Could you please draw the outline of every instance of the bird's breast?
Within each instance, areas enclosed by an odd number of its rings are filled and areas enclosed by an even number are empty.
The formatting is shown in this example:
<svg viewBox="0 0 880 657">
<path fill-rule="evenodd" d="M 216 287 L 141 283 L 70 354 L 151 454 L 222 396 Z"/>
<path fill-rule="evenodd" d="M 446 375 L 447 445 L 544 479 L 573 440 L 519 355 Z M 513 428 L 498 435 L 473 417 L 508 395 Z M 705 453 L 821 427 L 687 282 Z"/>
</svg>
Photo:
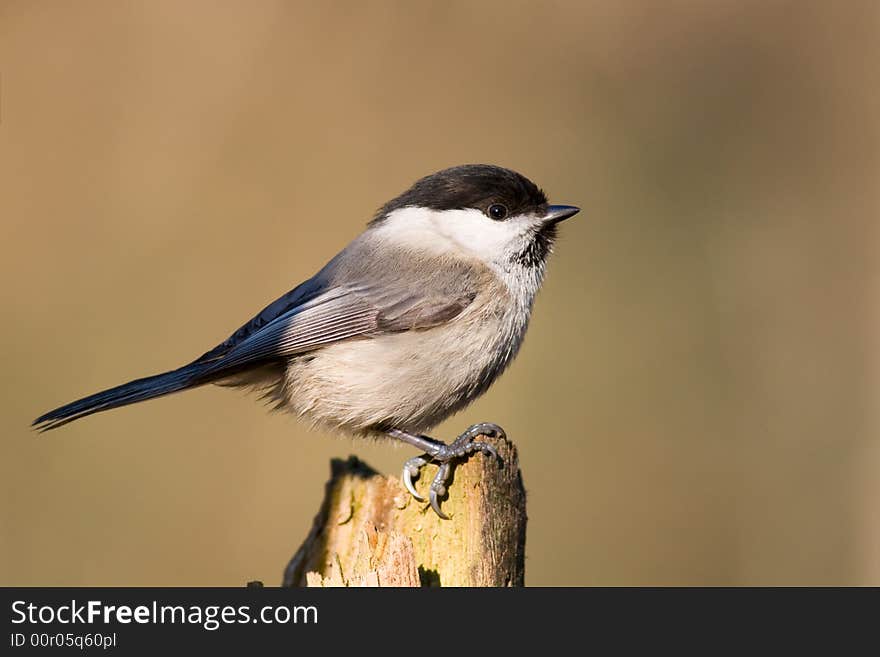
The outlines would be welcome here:
<svg viewBox="0 0 880 657">
<path fill-rule="evenodd" d="M 286 374 L 285 396 L 288 408 L 312 423 L 359 433 L 368 433 L 378 427 L 394 427 L 416 432 L 424 431 L 465 406 L 485 391 L 515 356 L 527 327 L 529 310 L 512 301 L 504 289 L 489 290 L 456 318 L 440 326 L 336 343 L 289 362 Z"/>
</svg>

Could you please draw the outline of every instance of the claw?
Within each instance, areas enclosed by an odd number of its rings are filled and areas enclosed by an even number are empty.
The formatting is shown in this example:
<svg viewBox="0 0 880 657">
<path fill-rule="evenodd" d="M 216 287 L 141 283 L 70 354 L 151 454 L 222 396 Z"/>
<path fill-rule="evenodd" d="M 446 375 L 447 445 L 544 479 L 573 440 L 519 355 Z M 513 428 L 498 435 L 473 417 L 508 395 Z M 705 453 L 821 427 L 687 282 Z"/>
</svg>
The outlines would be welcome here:
<svg viewBox="0 0 880 657">
<path fill-rule="evenodd" d="M 468 428 L 459 438 L 473 438 L 480 435 L 487 435 L 504 439 L 506 439 L 506 433 L 503 428 L 496 424 L 492 423 L 479 423 Z"/>
<path fill-rule="evenodd" d="M 434 490 L 431 490 L 430 495 L 430 502 L 431 506 L 440 519 L 449 520 L 449 517 L 441 510 L 437 494 Z"/>
<path fill-rule="evenodd" d="M 413 457 L 407 461 L 404 465 L 401 477 L 403 483 L 406 488 L 415 499 L 420 502 L 426 501 L 416 490 L 413 484 L 412 476 L 418 478 L 420 474 L 420 469 L 429 462 L 423 457 Z"/>
<path fill-rule="evenodd" d="M 437 515 L 442 519 L 450 519 L 447 515 L 442 512 L 439 500 L 446 495 L 447 491 L 446 484 L 448 482 L 451 472 L 451 462 L 446 462 L 441 464 L 432 482 L 429 495 L 431 506 Z"/>
<path fill-rule="evenodd" d="M 467 448 L 467 452 L 471 453 L 479 451 L 488 457 L 489 456 L 497 460 L 499 457 L 497 452 L 490 444 L 479 442 L 472 442 Z"/>
<path fill-rule="evenodd" d="M 427 451 L 420 456 L 411 458 L 404 464 L 401 480 L 405 487 L 414 498 L 420 502 L 426 501 L 416 490 L 412 480 L 420 478 L 421 468 L 430 463 L 439 464 L 439 469 L 430 486 L 429 493 L 429 505 L 441 519 L 450 519 L 440 508 L 440 499 L 446 496 L 448 483 L 454 462 L 478 451 L 499 461 L 500 457 L 492 445 L 474 439 L 479 436 L 491 436 L 506 439 L 506 432 L 499 426 L 492 423 L 482 423 L 473 425 L 448 445 L 425 436 L 418 436 L 396 429 L 388 432 L 394 437 Z"/>
</svg>

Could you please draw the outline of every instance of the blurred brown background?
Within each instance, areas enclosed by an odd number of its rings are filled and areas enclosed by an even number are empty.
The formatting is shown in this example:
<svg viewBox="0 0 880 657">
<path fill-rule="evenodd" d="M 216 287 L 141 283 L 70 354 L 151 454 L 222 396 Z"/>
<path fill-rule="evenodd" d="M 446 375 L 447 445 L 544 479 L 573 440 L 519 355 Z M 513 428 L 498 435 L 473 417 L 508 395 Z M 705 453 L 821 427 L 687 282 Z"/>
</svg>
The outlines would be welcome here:
<svg viewBox="0 0 880 657">
<path fill-rule="evenodd" d="M 0 242 L 2 377 L 0 384 L 0 583 L 8 585 L 240 585 L 252 578 L 275 584 L 318 508 L 330 458 L 355 452 L 381 470 L 396 472 L 412 451 L 310 433 L 290 417 L 269 414 L 250 396 L 212 387 L 96 416 L 37 438 L 27 427 L 36 415 L 86 393 L 184 363 L 214 345 L 266 303 L 310 275 L 362 228 L 374 209 L 420 176 L 458 162 L 494 162 L 520 170 L 546 188 L 554 201 L 581 205 L 583 213 L 565 225 L 525 347 L 514 366 L 481 401 L 434 432 L 448 438 L 473 421 L 502 423 L 520 447 L 529 504 L 527 583 L 534 585 L 649 584 L 880 584 L 880 335 L 878 211 L 880 207 L 880 11 L 876 2 L 256 2 L 38 2 L 1 0 L 0 13 Z"/>
</svg>

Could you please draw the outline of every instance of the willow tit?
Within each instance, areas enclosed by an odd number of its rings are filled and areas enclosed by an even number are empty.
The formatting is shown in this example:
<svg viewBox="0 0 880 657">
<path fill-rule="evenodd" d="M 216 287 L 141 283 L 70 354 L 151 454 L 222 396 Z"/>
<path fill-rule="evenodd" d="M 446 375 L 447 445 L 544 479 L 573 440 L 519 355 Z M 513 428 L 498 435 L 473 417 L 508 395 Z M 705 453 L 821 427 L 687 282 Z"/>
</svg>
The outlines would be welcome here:
<svg viewBox="0 0 880 657">
<path fill-rule="evenodd" d="M 428 492 L 432 508 L 445 519 L 438 501 L 445 495 L 453 462 L 477 451 L 496 456 L 492 447 L 477 437 L 505 434 L 499 426 L 487 423 L 472 426 L 449 445 L 421 434 L 478 398 L 508 366 L 520 348 L 559 223 L 580 211 L 578 207 L 548 204 L 545 194 L 532 181 L 513 171 L 492 165 L 463 165 L 428 175 L 379 209 L 366 229 L 315 275 L 269 305 L 215 348 L 179 369 L 133 381 L 80 399 L 42 415 L 32 425 L 47 431 L 88 415 L 210 383 L 258 389 L 277 408 L 292 412 L 318 426 L 362 436 L 392 436 L 425 452 L 405 462 L 402 479 L 412 496 L 424 502 L 412 483 L 427 463 L 440 466 Z"/>
</svg>

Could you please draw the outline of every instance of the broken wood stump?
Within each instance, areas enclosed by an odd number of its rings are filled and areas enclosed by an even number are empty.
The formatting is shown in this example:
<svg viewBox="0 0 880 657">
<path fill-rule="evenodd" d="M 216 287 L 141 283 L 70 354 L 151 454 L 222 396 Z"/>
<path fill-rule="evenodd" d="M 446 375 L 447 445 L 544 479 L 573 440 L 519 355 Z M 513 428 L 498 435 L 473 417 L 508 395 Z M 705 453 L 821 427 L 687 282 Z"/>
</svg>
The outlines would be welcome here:
<svg viewBox="0 0 880 657">
<path fill-rule="evenodd" d="M 499 459 L 478 453 L 457 464 L 442 507 L 450 520 L 440 519 L 427 503 L 418 502 L 405 490 L 398 477 L 383 476 L 355 457 L 331 460 L 331 477 L 326 486 L 325 497 L 309 534 L 285 570 L 283 586 L 523 586 L 526 517 L 525 494 L 515 446 L 505 438 L 481 437 L 498 451 Z M 415 486 L 424 497 L 437 466 L 426 466 Z"/>
</svg>

